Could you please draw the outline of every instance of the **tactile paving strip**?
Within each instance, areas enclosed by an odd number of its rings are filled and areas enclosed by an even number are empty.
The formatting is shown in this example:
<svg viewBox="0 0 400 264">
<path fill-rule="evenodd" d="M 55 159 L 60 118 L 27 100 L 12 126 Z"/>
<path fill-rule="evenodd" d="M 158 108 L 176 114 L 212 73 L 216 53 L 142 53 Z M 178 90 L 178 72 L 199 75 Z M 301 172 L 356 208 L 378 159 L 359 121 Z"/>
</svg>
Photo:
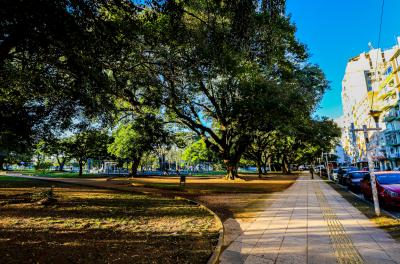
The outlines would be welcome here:
<svg viewBox="0 0 400 264">
<path fill-rule="evenodd" d="M 343 226 L 337 216 L 329 205 L 325 196 L 321 190 L 319 183 L 314 183 L 313 187 L 321 208 L 324 218 L 327 223 L 330 236 L 338 263 L 341 264 L 358 264 L 365 263 L 355 247 L 353 243 L 347 234 Z"/>
</svg>

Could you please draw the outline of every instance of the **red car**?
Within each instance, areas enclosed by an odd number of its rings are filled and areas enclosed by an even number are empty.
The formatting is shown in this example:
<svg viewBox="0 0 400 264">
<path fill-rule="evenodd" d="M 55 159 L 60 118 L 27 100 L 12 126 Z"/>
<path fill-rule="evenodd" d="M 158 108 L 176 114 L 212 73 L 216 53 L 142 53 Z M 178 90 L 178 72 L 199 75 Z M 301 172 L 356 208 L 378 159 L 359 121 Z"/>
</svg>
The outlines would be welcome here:
<svg viewBox="0 0 400 264">
<path fill-rule="evenodd" d="M 400 172 L 394 171 L 387 171 L 383 172 L 375 172 L 377 183 L 377 188 L 379 200 L 383 205 L 396 207 L 400 207 Z M 366 199 L 372 200 L 372 192 L 370 180 L 370 174 L 366 174 L 361 182 L 361 191 Z"/>
</svg>

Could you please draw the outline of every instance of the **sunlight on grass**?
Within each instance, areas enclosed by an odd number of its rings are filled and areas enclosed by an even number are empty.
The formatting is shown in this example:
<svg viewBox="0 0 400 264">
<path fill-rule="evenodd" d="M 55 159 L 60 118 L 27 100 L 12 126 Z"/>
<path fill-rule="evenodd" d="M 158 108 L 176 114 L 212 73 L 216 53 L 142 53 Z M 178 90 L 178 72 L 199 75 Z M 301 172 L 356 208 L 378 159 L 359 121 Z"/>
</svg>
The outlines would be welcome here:
<svg viewBox="0 0 400 264">
<path fill-rule="evenodd" d="M 207 211 L 186 201 L 135 194 L 121 193 L 110 191 L 70 186 L 63 184 L 51 184 L 34 180 L 12 181 L 9 176 L 6 181 L 0 181 L 0 238 L 0 252 L 5 262 L 19 260 L 34 259 L 38 262 L 49 262 L 53 259 L 69 258 L 71 262 L 92 263 L 97 259 L 102 259 L 108 263 L 120 258 L 121 262 L 143 263 L 151 263 L 161 258 L 170 264 L 178 258 L 187 263 L 205 263 L 212 252 L 213 245 L 217 242 L 219 228 L 213 216 Z M 54 205 L 44 206 L 30 200 L 34 192 L 48 189 L 52 185 L 56 185 L 53 190 L 57 201 Z M 37 184 L 38 188 L 33 188 L 33 184 Z"/>
</svg>

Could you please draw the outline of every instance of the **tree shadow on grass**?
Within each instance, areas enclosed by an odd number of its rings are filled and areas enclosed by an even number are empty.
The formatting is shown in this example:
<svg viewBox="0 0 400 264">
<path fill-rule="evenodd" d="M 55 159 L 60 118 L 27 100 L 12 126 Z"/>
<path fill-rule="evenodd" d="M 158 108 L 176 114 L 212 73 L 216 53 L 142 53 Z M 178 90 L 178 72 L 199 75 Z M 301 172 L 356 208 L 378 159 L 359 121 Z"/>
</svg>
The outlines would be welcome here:
<svg viewBox="0 0 400 264">
<path fill-rule="evenodd" d="M 218 234 L 182 234 L 160 233 L 128 232 L 101 230 L 94 230 L 76 231 L 68 229 L 45 230 L 26 228 L 17 228 L 7 229 L 1 228 L 0 233 L 0 254 L 2 258 L 2 263 L 96 263 L 206 263 L 218 238 Z"/>
</svg>

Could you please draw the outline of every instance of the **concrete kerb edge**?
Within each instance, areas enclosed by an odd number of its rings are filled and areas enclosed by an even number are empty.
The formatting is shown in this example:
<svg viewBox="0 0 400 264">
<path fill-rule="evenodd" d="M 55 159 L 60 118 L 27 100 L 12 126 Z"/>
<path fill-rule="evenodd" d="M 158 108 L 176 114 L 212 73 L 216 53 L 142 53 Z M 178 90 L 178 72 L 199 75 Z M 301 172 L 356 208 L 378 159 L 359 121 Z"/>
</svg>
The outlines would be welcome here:
<svg viewBox="0 0 400 264">
<path fill-rule="evenodd" d="M 213 253 L 207 262 L 207 264 L 215 264 L 219 262 L 219 258 L 222 250 L 223 241 L 225 232 L 225 229 L 223 224 L 222 221 L 218 215 L 206 206 L 203 204 L 197 201 L 178 196 L 175 196 L 175 199 L 180 200 L 185 200 L 191 203 L 193 203 L 197 205 L 207 211 L 214 216 L 214 218 L 217 222 L 219 226 L 219 236 L 217 244 L 214 249 Z"/>
<path fill-rule="evenodd" d="M 174 199 L 179 200 L 184 200 L 190 203 L 195 204 L 203 209 L 207 211 L 214 216 L 214 218 L 219 226 L 219 235 L 217 244 L 214 249 L 213 253 L 207 262 L 207 264 L 216 264 L 218 263 L 222 248 L 225 230 L 222 221 L 218 215 L 206 206 L 199 202 L 179 196 L 175 196 Z M 138 193 L 146 195 L 149 195 L 161 197 L 161 195 L 150 192 L 131 190 L 130 191 L 111 187 L 94 186 L 89 184 L 77 183 L 71 182 L 67 182 L 57 179 L 43 178 L 32 176 L 36 178 L 33 178 L 29 176 L 24 178 L 50 182 L 56 182 L 66 184 L 70 184 L 87 187 L 95 188 L 99 189 L 112 190 L 123 192 Z M 27 175 L 20 174 L 17 176 L 25 176 Z"/>
</svg>

